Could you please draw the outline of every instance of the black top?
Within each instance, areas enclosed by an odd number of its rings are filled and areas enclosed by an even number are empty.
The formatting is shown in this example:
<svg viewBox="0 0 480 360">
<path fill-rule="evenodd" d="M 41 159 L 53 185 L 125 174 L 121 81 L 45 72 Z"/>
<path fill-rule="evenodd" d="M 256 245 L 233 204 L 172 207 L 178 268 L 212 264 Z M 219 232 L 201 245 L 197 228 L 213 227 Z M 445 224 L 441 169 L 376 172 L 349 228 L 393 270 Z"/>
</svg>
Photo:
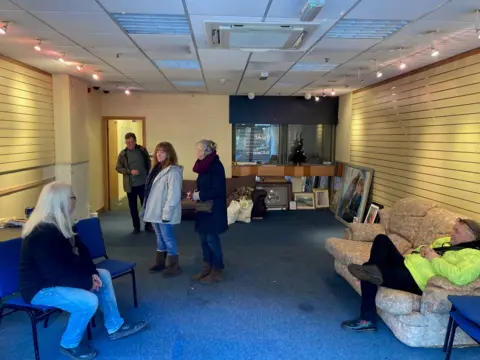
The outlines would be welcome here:
<svg viewBox="0 0 480 360">
<path fill-rule="evenodd" d="M 88 248 L 83 244 L 78 236 L 75 236 L 75 247 L 72 246 L 69 239 L 65 238 L 58 228 L 54 224 L 41 223 L 23 240 L 20 258 L 19 273 L 19 286 L 22 297 L 29 304 L 38 291 L 45 288 L 60 286 L 89 290 L 93 287 L 92 274 L 98 274 L 95 265 L 92 260 Z"/>
</svg>

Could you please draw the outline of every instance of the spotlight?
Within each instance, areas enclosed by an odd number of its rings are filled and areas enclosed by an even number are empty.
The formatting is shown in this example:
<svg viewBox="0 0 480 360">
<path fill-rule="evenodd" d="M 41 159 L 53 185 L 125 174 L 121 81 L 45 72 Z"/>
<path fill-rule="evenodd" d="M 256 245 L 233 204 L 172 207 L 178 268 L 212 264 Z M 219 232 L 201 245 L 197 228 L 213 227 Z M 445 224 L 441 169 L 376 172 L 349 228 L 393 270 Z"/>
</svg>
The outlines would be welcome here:
<svg viewBox="0 0 480 360">
<path fill-rule="evenodd" d="M 255 94 L 253 92 L 249 92 L 251 93 L 248 93 L 248 99 L 253 100 L 255 98 Z"/>
<path fill-rule="evenodd" d="M 39 41 L 37 43 L 34 47 L 35 50 L 40 52 L 42 50 L 41 47 L 41 42 L 42 44 L 41 40 L 37 40 Z"/>
<path fill-rule="evenodd" d="M 478 40 L 479 38 L 480 40 L 480 29 L 477 29 L 476 32 Z"/>
<path fill-rule="evenodd" d="M 336 93 L 335 93 L 334 89 L 332 89 L 331 94 L 333 96 L 335 96 Z"/>
<path fill-rule="evenodd" d="M 130 95 L 131 93 L 132 92 L 128 89 L 126 89 L 125 92 L 126 95 Z"/>
<path fill-rule="evenodd" d="M 80 64 L 76 66 L 76 68 L 79 72 L 80 71 L 82 70 L 84 65 L 82 64 Z"/>
<path fill-rule="evenodd" d="M 431 56 L 433 57 L 437 57 L 439 55 L 439 51 L 435 48 L 432 48 L 431 52 Z"/>
<path fill-rule="evenodd" d="M 383 75 L 383 73 L 379 71 L 377 71 L 376 76 L 377 78 L 381 78 Z"/>
<path fill-rule="evenodd" d="M 6 21 L 2 27 L 0 27 L 0 35 L 4 35 L 6 34 L 8 29 L 8 25 L 9 23 L 7 22 Z"/>
<path fill-rule="evenodd" d="M 315 100 L 316 102 L 320 101 L 320 97 L 316 96 L 315 95 Z"/>
<path fill-rule="evenodd" d="M 311 93 L 305 93 L 304 97 L 306 100 L 310 100 L 312 96 Z"/>
<path fill-rule="evenodd" d="M 405 62 L 402 61 L 399 66 L 399 69 L 402 70 L 406 69 L 407 66 Z"/>
<path fill-rule="evenodd" d="M 95 72 L 94 74 L 93 72 L 92 78 L 95 80 L 99 80 L 100 79 L 99 75 Z"/>
<path fill-rule="evenodd" d="M 64 58 L 65 54 L 63 52 L 62 54 L 58 59 L 59 62 L 64 63 L 65 62 Z"/>
</svg>

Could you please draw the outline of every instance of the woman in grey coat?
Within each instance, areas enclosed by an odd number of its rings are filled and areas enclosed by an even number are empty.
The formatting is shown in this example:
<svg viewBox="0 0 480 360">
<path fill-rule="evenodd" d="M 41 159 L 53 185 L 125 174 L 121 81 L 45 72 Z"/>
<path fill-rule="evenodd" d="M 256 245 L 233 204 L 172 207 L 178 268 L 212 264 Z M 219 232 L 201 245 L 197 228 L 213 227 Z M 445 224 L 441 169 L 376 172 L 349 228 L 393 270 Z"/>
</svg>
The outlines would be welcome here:
<svg viewBox="0 0 480 360">
<path fill-rule="evenodd" d="M 181 193 L 183 177 L 183 167 L 178 165 L 177 155 L 172 145 L 168 142 L 162 142 L 157 145 L 155 149 L 152 169 L 146 181 L 144 206 L 143 209 L 143 221 L 152 223 L 157 237 L 157 248 L 155 264 L 150 269 L 151 272 L 158 272 L 164 270 L 163 277 L 171 277 L 180 274 L 181 270 L 179 264 L 177 241 L 173 231 L 173 225 L 181 223 Z"/>
</svg>

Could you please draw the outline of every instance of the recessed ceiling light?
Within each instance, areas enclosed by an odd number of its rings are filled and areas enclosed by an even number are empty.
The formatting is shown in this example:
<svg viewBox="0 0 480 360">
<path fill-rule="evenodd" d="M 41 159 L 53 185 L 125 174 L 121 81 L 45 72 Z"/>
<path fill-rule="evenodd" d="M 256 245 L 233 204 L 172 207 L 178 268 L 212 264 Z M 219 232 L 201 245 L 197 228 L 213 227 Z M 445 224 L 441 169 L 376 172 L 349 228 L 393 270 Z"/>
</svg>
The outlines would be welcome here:
<svg viewBox="0 0 480 360">
<path fill-rule="evenodd" d="M 402 70 L 406 69 L 407 66 L 405 62 L 402 61 L 399 66 L 400 70 Z"/>
<path fill-rule="evenodd" d="M 377 78 L 381 78 L 383 75 L 383 73 L 379 71 L 377 71 L 376 76 Z"/>
<path fill-rule="evenodd" d="M 92 76 L 93 79 L 95 80 L 99 80 L 100 78 L 98 74 L 96 73 L 98 72 L 94 72 Z"/>
<path fill-rule="evenodd" d="M 334 89 L 332 89 L 331 94 L 333 96 L 335 96 L 336 93 L 335 93 Z"/>
<path fill-rule="evenodd" d="M 35 50 L 40 52 L 42 50 L 41 45 L 41 40 L 37 40 L 39 41 L 37 43 L 34 47 Z"/>
<path fill-rule="evenodd" d="M 132 92 L 128 89 L 126 89 L 125 92 L 126 95 L 130 95 L 131 93 Z"/>
<path fill-rule="evenodd" d="M 434 57 L 435 57 L 439 56 L 439 52 L 436 48 L 432 48 L 431 52 L 431 56 Z"/>
<path fill-rule="evenodd" d="M 80 71 L 83 69 L 83 64 L 80 64 L 76 66 L 76 68 L 79 72 Z"/>
</svg>

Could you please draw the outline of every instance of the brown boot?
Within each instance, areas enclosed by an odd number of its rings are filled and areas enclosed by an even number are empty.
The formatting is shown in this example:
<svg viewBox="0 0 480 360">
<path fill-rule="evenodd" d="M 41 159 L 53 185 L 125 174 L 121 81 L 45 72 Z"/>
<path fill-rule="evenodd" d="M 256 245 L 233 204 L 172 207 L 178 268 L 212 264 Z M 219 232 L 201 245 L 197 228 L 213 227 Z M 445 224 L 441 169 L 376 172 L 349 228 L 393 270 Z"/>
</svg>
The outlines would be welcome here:
<svg viewBox="0 0 480 360">
<path fill-rule="evenodd" d="M 204 263 L 202 271 L 198 273 L 192 277 L 193 280 L 198 281 L 204 278 L 210 274 L 212 268 L 211 267 L 209 263 L 204 262 Z"/>
<path fill-rule="evenodd" d="M 219 282 L 223 280 L 222 271 L 222 270 L 214 268 L 212 268 L 211 272 L 205 277 L 200 280 L 201 283 L 206 284 L 214 283 Z"/>
<path fill-rule="evenodd" d="M 163 251 L 164 252 L 157 251 L 156 254 L 155 264 L 149 269 L 151 273 L 152 272 L 159 272 L 165 269 L 165 264 L 167 252 Z"/>
<path fill-rule="evenodd" d="M 179 265 L 179 256 L 177 255 L 167 255 L 166 264 L 166 269 L 163 273 L 163 277 L 168 278 L 168 277 L 172 277 L 180 274 L 181 273 L 181 269 Z"/>
</svg>

